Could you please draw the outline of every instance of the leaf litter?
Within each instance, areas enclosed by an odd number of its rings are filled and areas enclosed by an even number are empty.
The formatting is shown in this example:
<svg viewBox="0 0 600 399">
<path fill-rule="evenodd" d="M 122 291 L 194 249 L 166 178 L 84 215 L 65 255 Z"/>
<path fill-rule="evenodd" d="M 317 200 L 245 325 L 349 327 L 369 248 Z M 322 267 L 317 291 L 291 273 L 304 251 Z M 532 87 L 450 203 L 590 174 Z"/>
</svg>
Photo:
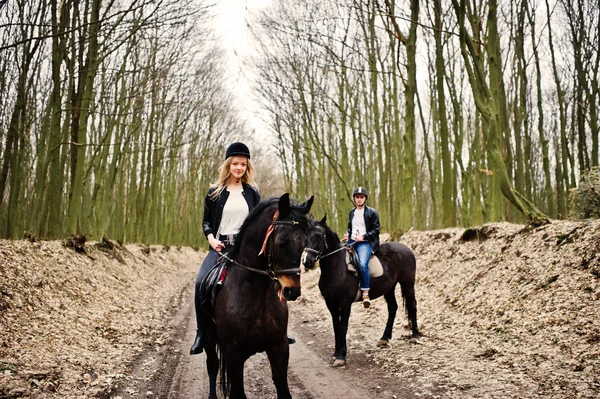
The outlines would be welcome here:
<svg viewBox="0 0 600 399">
<path fill-rule="evenodd" d="M 599 398 L 600 391 L 600 220 L 558 221 L 535 228 L 510 223 L 490 223 L 475 229 L 453 228 L 426 232 L 410 230 L 399 239 L 414 251 L 417 259 L 416 297 L 418 304 L 418 324 L 423 336 L 415 346 L 411 340 L 408 321 L 402 306 L 400 287 L 396 292 L 400 308 L 395 320 L 394 337 L 389 348 L 377 348 L 376 344 L 384 329 L 387 319 L 387 306 L 383 297 L 372 301 L 371 308 L 364 310 L 359 302 L 353 305 L 348 334 L 348 363 L 361 362 L 362 356 L 382 370 L 378 382 L 387 384 L 389 393 L 401 386 L 420 398 Z M 326 337 L 328 344 L 325 350 L 333 352 L 333 335 L 330 317 L 317 286 L 319 275 L 319 270 L 303 274 L 303 293 L 300 303 L 291 305 L 291 310 L 304 330 L 311 330 L 314 337 Z"/>
<path fill-rule="evenodd" d="M 398 390 L 400 386 L 416 398 L 597 398 L 600 392 L 600 220 L 556 221 L 536 228 L 506 223 L 491 223 L 471 230 L 458 228 L 430 231 L 409 231 L 399 239 L 413 249 L 417 258 L 416 291 L 420 332 L 424 335 L 416 344 L 411 341 L 406 318 L 401 307 L 396 318 L 393 340 L 387 349 L 375 346 L 388 318 L 384 298 L 373 300 L 370 309 L 354 304 L 348 334 L 348 365 L 373 386 L 374 397 L 403 397 Z M 0 398 L 104 398 L 129 379 L 133 364 L 143 354 L 170 343 L 169 319 L 179 305 L 182 288 L 193 282 L 204 253 L 188 248 L 131 245 L 108 248 L 86 242 L 85 253 L 75 252 L 57 241 L 0 241 Z M 331 352 L 333 345 L 331 319 L 317 286 L 320 271 L 304 272 L 302 298 L 290 304 L 291 320 L 299 320 L 299 326 L 311 337 L 304 342 L 318 352 Z M 376 380 L 366 380 L 367 370 L 378 375 Z"/>
</svg>

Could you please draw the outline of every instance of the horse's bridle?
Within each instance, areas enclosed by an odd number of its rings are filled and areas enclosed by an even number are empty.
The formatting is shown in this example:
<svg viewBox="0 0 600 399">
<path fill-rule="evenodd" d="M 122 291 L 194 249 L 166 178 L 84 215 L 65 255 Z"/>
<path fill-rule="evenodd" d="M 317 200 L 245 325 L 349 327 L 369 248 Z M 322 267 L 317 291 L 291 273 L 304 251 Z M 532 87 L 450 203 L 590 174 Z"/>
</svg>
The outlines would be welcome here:
<svg viewBox="0 0 600 399">
<path fill-rule="evenodd" d="M 309 253 L 316 255 L 314 262 L 317 263 L 322 259 L 332 255 L 335 253 L 343 250 L 353 246 L 355 242 L 348 244 L 343 245 L 339 248 L 322 256 L 323 251 L 327 248 L 326 234 L 326 230 L 323 226 L 316 225 L 313 229 L 321 230 L 323 237 L 322 244 L 318 250 L 313 248 L 305 247 L 304 252 Z"/>
<path fill-rule="evenodd" d="M 239 266 L 246 270 L 267 276 L 273 280 L 277 280 L 277 277 L 281 275 L 299 275 L 301 271 L 300 267 L 279 270 L 275 270 L 273 263 L 274 246 L 272 242 L 271 236 L 276 226 L 283 225 L 287 225 L 303 227 L 299 221 L 293 220 L 276 220 L 279 215 L 279 211 L 276 211 L 273 217 L 273 221 L 268 228 L 259 255 L 265 254 L 268 250 L 267 261 L 268 266 L 267 270 L 263 270 L 244 265 L 230 258 L 226 254 L 221 254 L 222 257 Z"/>
<path fill-rule="evenodd" d="M 323 257 L 322 254 L 323 250 L 327 247 L 326 238 L 326 230 L 324 227 L 317 225 L 316 224 L 313 228 L 316 230 L 320 231 L 322 235 L 322 242 L 319 249 L 314 249 L 307 246 L 304 250 L 305 253 L 310 253 L 315 255 L 315 259 L 314 262 L 316 263 Z M 304 260 L 305 256 L 303 254 L 302 259 Z"/>
</svg>

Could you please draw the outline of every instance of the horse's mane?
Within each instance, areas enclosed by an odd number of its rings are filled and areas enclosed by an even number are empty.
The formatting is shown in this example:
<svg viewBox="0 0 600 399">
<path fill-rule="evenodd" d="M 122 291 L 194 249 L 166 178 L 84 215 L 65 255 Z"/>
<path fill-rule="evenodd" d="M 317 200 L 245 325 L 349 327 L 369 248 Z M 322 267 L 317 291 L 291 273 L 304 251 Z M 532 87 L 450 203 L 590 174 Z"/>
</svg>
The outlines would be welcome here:
<svg viewBox="0 0 600 399">
<path fill-rule="evenodd" d="M 340 240 L 338 234 L 326 223 L 322 223 L 318 222 L 317 224 L 322 226 L 325 227 L 326 233 L 326 243 L 331 247 L 332 242 L 333 243 L 337 243 L 339 246 L 340 244 Z"/>
<path fill-rule="evenodd" d="M 231 253 L 231 257 L 237 256 L 241 248 L 241 243 L 243 240 L 244 233 L 247 231 L 249 226 L 269 207 L 279 202 L 279 197 L 272 197 L 261 201 L 256 205 L 248 215 L 240 228 Z M 296 201 L 290 200 L 290 209 L 291 211 L 288 219 L 292 219 L 298 221 L 303 227 L 308 228 L 309 223 L 307 217 L 301 212 L 301 208 Z M 273 221 L 269 218 L 268 222 L 269 224 Z"/>
<path fill-rule="evenodd" d="M 330 240 L 340 242 L 338 234 L 332 229 L 331 229 L 328 225 L 326 230 L 327 232 L 327 237 L 328 241 Z"/>
</svg>

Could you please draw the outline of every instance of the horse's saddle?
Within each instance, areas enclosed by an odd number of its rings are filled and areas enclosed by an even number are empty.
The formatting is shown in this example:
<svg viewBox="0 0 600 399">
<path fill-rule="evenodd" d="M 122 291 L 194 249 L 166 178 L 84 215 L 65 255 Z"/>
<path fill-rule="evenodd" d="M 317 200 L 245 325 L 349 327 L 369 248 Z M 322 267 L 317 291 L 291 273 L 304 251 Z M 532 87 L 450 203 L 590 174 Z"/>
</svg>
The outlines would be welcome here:
<svg viewBox="0 0 600 399">
<path fill-rule="evenodd" d="M 360 268 L 359 265 L 358 256 L 356 252 L 353 248 L 349 247 L 348 246 L 346 254 L 346 262 L 348 271 L 358 276 Z M 379 259 L 376 255 L 371 255 L 369 262 L 369 273 L 371 278 L 379 277 L 383 275 L 383 268 Z"/>
<path fill-rule="evenodd" d="M 358 256 L 356 252 L 352 247 L 348 247 L 346 253 L 346 258 L 347 270 L 351 273 L 360 278 L 359 272 L 360 270 Z M 369 260 L 369 274 L 371 278 L 379 277 L 383 275 L 383 268 L 379 259 L 376 255 L 371 255 L 371 257 Z M 357 291 L 354 300 L 356 302 L 362 300 L 362 292 L 360 289 L 360 281 L 357 287 Z"/>
<path fill-rule="evenodd" d="M 208 313 L 213 314 L 217 295 L 220 289 L 223 285 L 226 273 L 227 262 L 225 258 L 220 258 L 219 260 L 207 274 L 201 282 L 199 288 L 200 302 L 202 306 Z"/>
</svg>

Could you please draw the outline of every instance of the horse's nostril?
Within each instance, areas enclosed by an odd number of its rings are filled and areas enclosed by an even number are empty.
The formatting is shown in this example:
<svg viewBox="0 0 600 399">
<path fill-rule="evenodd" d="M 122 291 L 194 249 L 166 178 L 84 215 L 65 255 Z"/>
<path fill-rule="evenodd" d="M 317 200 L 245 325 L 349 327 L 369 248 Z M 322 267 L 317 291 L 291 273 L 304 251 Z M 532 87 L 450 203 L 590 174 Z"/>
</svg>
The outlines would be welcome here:
<svg viewBox="0 0 600 399">
<path fill-rule="evenodd" d="M 293 301 L 297 299 L 301 294 L 301 290 L 299 288 L 287 287 L 283 290 L 284 297 L 289 301 Z"/>
</svg>

